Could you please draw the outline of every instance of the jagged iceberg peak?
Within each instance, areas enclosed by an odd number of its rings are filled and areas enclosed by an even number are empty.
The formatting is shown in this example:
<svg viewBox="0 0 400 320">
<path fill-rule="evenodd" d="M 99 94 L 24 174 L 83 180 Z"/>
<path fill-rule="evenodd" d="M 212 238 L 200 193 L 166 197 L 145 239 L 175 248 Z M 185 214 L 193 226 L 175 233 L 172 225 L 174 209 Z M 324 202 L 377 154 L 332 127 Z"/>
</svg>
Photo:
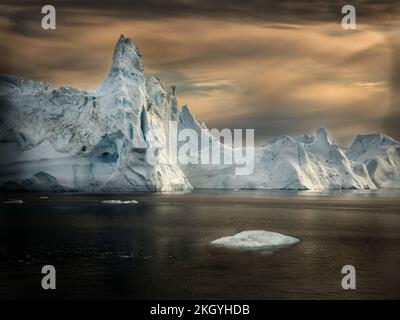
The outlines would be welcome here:
<svg viewBox="0 0 400 320">
<path fill-rule="evenodd" d="M 318 140 L 326 142 L 330 141 L 328 139 L 328 133 L 326 128 L 319 128 L 315 131 L 315 135 Z"/>
<path fill-rule="evenodd" d="M 123 104 L 128 105 L 132 105 L 140 107 L 145 104 L 145 77 L 140 50 L 135 46 L 131 40 L 123 35 L 121 35 L 116 44 L 113 55 L 111 68 L 106 78 L 97 89 L 97 95 L 100 97 L 104 97 L 109 101 L 104 101 L 103 105 L 112 106 Z"/>
<path fill-rule="evenodd" d="M 381 133 L 373 133 L 371 134 L 361 134 L 357 135 L 349 149 L 353 150 L 357 148 L 366 150 L 371 147 L 378 148 L 382 146 L 399 146 L 400 142 L 396 141 L 396 140 Z"/>
<path fill-rule="evenodd" d="M 130 39 L 121 34 L 121 35 L 116 44 L 113 55 L 111 71 L 116 70 L 126 70 L 130 71 L 135 70 L 139 71 L 143 73 L 143 67 L 140 50 L 133 43 Z"/>
</svg>

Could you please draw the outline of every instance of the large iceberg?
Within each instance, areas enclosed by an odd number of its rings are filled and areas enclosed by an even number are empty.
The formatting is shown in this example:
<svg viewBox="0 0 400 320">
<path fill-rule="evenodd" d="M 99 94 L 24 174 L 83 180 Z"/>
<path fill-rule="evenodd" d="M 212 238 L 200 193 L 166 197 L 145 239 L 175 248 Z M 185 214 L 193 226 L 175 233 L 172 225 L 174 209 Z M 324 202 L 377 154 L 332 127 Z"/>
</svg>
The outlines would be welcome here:
<svg viewBox="0 0 400 320">
<path fill-rule="evenodd" d="M 329 138 L 325 129 L 321 128 L 317 130 L 314 136 L 305 135 L 300 137 L 293 138 L 289 136 L 285 136 L 273 139 L 265 146 L 253 149 L 254 159 L 254 169 L 250 175 L 238 175 L 236 171 L 238 164 L 217 164 L 213 165 L 189 164 L 182 166 L 183 170 L 194 188 L 243 189 L 270 189 L 315 190 L 338 189 L 377 189 L 376 184 L 371 180 L 365 163 L 349 160 L 340 147 Z M 231 153 L 231 147 L 224 145 L 215 140 L 205 149 L 199 149 L 199 157 L 210 148 L 220 147 L 221 153 Z"/>
<path fill-rule="evenodd" d="M 0 77 L 0 188 L 7 190 L 50 191 L 183 191 L 195 188 L 242 189 L 306 189 L 310 190 L 400 188 L 400 143 L 381 134 L 358 136 L 347 151 L 342 148 L 331 139 L 325 129 L 318 129 L 315 134 L 296 137 L 283 136 L 270 140 L 265 146 L 236 148 L 221 142 L 202 122 L 196 119 L 187 106 L 178 108 L 174 87 L 164 88 L 158 78 L 145 75 L 140 50 L 125 36 L 121 35 L 116 44 L 109 73 L 96 90 L 80 90 L 69 87 L 53 88 L 47 84 L 5 75 Z M 221 158 L 234 152 L 247 152 L 252 155 L 253 170 L 247 174 L 238 174 L 239 164 L 203 164 L 197 161 L 181 164 L 165 146 L 171 137 L 170 121 L 177 123 L 177 132 L 187 129 L 194 131 L 200 139 L 190 147 L 195 151 L 194 158 L 200 159 L 213 148 L 219 150 Z M 157 161 L 148 161 L 148 151 L 157 155 Z M 174 148 L 179 149 L 185 142 L 179 140 Z M 202 144 L 200 140 L 203 134 L 208 143 Z"/>
<path fill-rule="evenodd" d="M 54 189 L 55 184 L 68 190 L 87 191 L 162 191 L 191 190 L 191 185 L 177 164 L 170 162 L 165 150 L 159 149 L 161 162 L 153 164 L 146 161 L 146 153 L 149 148 L 155 148 L 158 140 L 165 140 L 169 121 L 179 118 L 174 88 L 164 89 L 157 78 L 144 74 L 140 51 L 129 39 L 121 35 L 116 45 L 109 74 L 97 90 L 79 90 L 68 87 L 55 89 L 44 83 L 25 80 L 10 76 L 1 76 L 0 81 L 0 139 L 1 143 L 0 182 L 3 186 L 31 190 L 35 184 L 31 183 L 27 187 L 26 182 L 37 180 L 36 176 L 39 172 L 53 178 L 50 190 Z M 150 129 L 156 129 L 159 134 L 155 137 Z"/>
</svg>

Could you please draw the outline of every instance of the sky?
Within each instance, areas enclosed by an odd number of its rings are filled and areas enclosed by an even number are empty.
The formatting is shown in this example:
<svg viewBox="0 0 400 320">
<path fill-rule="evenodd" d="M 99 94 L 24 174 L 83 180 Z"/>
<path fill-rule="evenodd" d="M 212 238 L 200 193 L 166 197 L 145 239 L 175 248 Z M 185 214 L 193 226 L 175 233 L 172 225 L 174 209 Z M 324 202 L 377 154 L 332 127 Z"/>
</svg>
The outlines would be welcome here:
<svg viewBox="0 0 400 320">
<path fill-rule="evenodd" d="M 294 135 L 313 132 L 316 128 L 325 127 L 334 141 L 347 146 L 357 134 L 381 132 L 400 140 L 400 3 L 396 1 L 323 1 L 319 0 L 299 2 L 295 0 L 271 1 L 159 0 L 137 1 L 47 1 L 25 0 L 16 1 L 2 0 L 0 6 L 0 73 L 9 74 L 44 82 L 56 87 L 67 85 L 78 88 L 96 88 L 105 77 L 110 66 L 114 46 L 121 32 L 130 38 L 141 50 L 146 73 L 158 76 L 165 86 L 175 85 L 179 106 L 188 105 L 193 114 L 210 128 L 232 128 L 255 129 L 256 143 L 261 144 L 273 137 L 287 134 Z M 42 30 L 41 6 L 51 3 L 57 9 L 57 30 Z M 349 3 L 355 6 L 357 14 L 357 30 L 346 30 L 341 27 L 342 6 Z"/>
</svg>

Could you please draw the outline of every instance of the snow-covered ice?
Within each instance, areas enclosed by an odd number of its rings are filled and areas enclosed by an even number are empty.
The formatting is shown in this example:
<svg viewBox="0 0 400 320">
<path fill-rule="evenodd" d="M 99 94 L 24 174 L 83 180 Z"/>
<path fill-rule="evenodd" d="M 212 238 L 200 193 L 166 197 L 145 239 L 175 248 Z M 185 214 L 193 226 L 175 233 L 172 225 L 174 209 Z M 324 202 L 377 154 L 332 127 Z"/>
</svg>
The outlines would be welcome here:
<svg viewBox="0 0 400 320">
<path fill-rule="evenodd" d="M 105 200 L 101 201 L 101 203 L 106 204 L 138 204 L 138 201 L 134 200 L 124 200 L 126 201 L 122 200 Z"/>
<path fill-rule="evenodd" d="M 300 240 L 296 238 L 288 236 L 278 233 L 261 230 L 251 230 L 249 231 L 244 231 L 234 235 L 220 238 L 211 242 L 212 245 L 217 246 L 225 247 L 235 249 L 271 249 L 291 245 L 300 242 Z"/>
<path fill-rule="evenodd" d="M 7 190 L 70 191 L 173 191 L 192 190 L 191 185 L 177 164 L 171 162 L 164 149 L 159 149 L 160 161 L 154 165 L 145 160 L 148 148 L 157 148 L 157 140 L 166 141 L 169 120 L 178 120 L 180 112 L 177 107 L 174 87 L 164 88 L 156 77 L 145 75 L 140 50 L 125 36 L 121 35 L 116 44 L 110 70 L 105 79 L 96 90 L 80 90 L 69 87 L 53 88 L 44 83 L 21 79 L 11 76 L 0 76 L 0 118 L 2 122 L 0 129 L 0 146 L 2 157 L 0 165 L 0 186 Z M 150 129 L 157 130 L 158 134 L 155 138 Z M 52 185 L 43 185 L 46 181 Z"/>
<path fill-rule="evenodd" d="M 196 144 L 199 158 L 204 153 L 215 147 L 224 155 L 232 153 L 233 149 L 213 137 L 204 123 L 195 118 L 187 106 L 179 108 L 175 94 L 175 86 L 165 88 L 157 77 L 145 75 L 140 51 L 127 37 L 121 35 L 116 44 L 109 72 L 96 90 L 80 90 L 69 87 L 53 88 L 47 84 L 5 75 L 0 75 L 0 188 L 9 191 L 31 191 L 54 192 L 77 191 L 87 192 L 142 191 L 185 191 L 197 188 L 242 190 L 247 189 L 291 189 L 312 190 L 400 188 L 400 142 L 381 134 L 358 135 L 347 151 L 335 143 L 323 127 L 311 135 L 307 134 L 297 137 L 283 136 L 272 139 L 262 147 L 238 149 L 253 154 L 254 171 L 247 175 L 237 175 L 238 164 L 191 164 L 179 165 L 161 145 L 168 141 L 169 121 L 177 121 L 179 130 L 192 128 L 200 137 L 202 133 L 210 138 L 209 145 Z M 146 152 L 155 149 L 159 155 L 159 161 L 153 164 L 146 161 Z"/>
<path fill-rule="evenodd" d="M 366 135 L 358 135 L 346 153 L 347 157 L 351 160 L 364 163 L 372 180 L 378 188 L 400 188 L 400 142 L 397 141 L 383 134 L 370 134 Z"/>
<path fill-rule="evenodd" d="M 271 140 L 262 147 L 254 148 L 254 172 L 249 175 L 236 175 L 235 170 L 237 166 L 233 164 L 217 164 L 213 165 L 189 164 L 181 167 L 194 188 L 241 189 L 275 189 L 316 190 L 339 189 L 376 189 L 377 187 L 370 177 L 365 163 L 349 160 L 340 147 L 329 138 L 326 130 L 322 128 L 316 131 L 315 135 L 293 138 L 289 136 L 279 137 Z M 221 154 L 225 152 L 232 152 L 229 146 L 220 146 Z M 199 152 L 199 158 L 204 150 L 202 148 Z M 221 145 L 218 141 L 212 143 Z"/>
</svg>

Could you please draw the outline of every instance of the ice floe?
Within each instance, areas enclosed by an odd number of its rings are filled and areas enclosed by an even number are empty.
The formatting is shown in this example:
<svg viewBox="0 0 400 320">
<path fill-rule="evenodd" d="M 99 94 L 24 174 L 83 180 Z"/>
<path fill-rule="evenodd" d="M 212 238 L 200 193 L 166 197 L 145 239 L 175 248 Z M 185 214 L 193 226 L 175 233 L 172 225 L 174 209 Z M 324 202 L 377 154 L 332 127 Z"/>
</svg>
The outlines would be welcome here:
<svg viewBox="0 0 400 320">
<path fill-rule="evenodd" d="M 10 199 L 3 201 L 3 203 L 8 204 L 23 204 L 23 201 L 22 200 L 14 199 Z"/>
<path fill-rule="evenodd" d="M 212 245 L 217 246 L 230 248 L 237 249 L 266 249 L 270 248 L 272 249 L 285 246 L 291 245 L 300 242 L 300 240 L 296 238 L 278 233 L 261 230 L 250 230 L 241 232 L 232 236 L 223 237 L 215 240 L 211 242 Z"/>
<path fill-rule="evenodd" d="M 138 201 L 134 200 L 129 200 L 125 201 L 121 200 L 103 200 L 105 201 L 101 201 L 101 203 L 106 204 L 138 204 Z"/>
</svg>

